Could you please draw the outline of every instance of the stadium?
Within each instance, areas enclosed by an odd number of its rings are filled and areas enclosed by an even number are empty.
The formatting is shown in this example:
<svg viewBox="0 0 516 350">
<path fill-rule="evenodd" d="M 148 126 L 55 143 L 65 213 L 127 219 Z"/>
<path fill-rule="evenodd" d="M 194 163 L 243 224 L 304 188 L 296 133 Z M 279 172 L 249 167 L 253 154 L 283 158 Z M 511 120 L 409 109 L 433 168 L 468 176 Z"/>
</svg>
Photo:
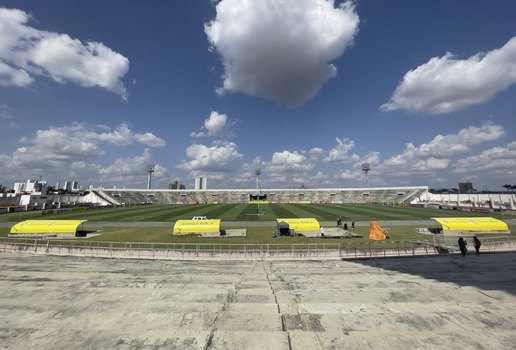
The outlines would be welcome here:
<svg viewBox="0 0 516 350">
<path fill-rule="evenodd" d="M 414 187 L 357 188 L 307 189 L 269 189 L 265 190 L 251 189 L 201 190 L 156 190 L 126 189 L 122 190 L 114 189 L 98 189 L 92 190 L 92 197 L 88 200 L 94 203 L 103 203 L 109 205 L 138 204 L 187 204 L 210 203 L 216 202 L 221 203 L 246 203 L 256 201 L 275 203 L 329 203 L 334 204 L 357 203 L 394 203 L 399 204 L 412 202 L 428 191 L 428 186 L 418 186 Z"/>
<path fill-rule="evenodd" d="M 516 345 L 513 323 L 516 307 L 516 281 L 510 278 L 514 264 L 516 217 L 511 209 L 515 200 L 512 194 L 433 195 L 425 185 L 399 187 L 367 188 L 185 190 L 93 188 L 82 196 L 48 196 L 43 204 L 38 196 L 19 210 L 8 210 L 0 216 L 0 253 L 4 266 L 0 292 L 3 296 L 1 333 L 8 348 L 108 348 L 131 349 L 158 348 L 185 349 L 307 349 L 366 348 L 375 349 L 450 348 L 450 344 L 474 348 L 512 349 Z M 482 241 L 481 255 L 462 257 L 457 246 L 457 235 L 462 235 L 473 246 L 472 236 L 477 235 Z M 76 324 L 76 332 L 63 331 L 64 324 Z M 372 238 L 373 227 L 379 234 L 388 233 L 378 240 Z"/>
<path fill-rule="evenodd" d="M 241 0 L 167 1 L 7 1 L 0 3 L 0 255 L 0 341 L 2 349 L 227 350 L 447 349 L 516 350 L 516 146 L 514 112 L 516 105 L 516 1 L 488 1 Z"/>
</svg>

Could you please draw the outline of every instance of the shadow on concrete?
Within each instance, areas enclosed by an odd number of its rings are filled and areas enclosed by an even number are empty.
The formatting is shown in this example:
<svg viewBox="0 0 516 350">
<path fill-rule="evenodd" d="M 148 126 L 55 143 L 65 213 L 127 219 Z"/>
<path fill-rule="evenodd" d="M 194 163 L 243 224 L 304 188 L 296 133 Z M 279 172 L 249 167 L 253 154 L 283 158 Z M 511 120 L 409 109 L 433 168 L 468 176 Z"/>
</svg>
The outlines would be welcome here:
<svg viewBox="0 0 516 350">
<path fill-rule="evenodd" d="M 384 270 L 419 276 L 428 279 L 456 284 L 460 286 L 470 286 L 479 288 L 483 290 L 498 290 L 507 292 L 516 297 L 516 252 L 498 253 L 484 253 L 477 257 L 475 253 L 468 252 L 467 256 L 463 257 L 459 254 L 416 257 L 390 258 L 386 258 L 354 260 L 348 262 L 371 267 L 379 268 Z"/>
</svg>

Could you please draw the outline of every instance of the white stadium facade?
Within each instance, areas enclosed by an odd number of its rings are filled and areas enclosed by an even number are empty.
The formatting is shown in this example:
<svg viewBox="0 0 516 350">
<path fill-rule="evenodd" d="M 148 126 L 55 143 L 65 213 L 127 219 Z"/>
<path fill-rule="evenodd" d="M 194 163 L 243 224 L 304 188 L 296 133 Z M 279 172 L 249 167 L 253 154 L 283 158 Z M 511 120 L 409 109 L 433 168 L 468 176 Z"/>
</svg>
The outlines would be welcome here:
<svg viewBox="0 0 516 350">
<path fill-rule="evenodd" d="M 61 195 L 57 194 L 30 193 L 20 194 L 0 194 L 0 213 L 19 211 L 36 210 L 69 207 L 78 205 L 97 206 L 114 206 L 160 204 L 247 203 L 259 200 L 271 203 L 312 203 L 351 204 L 374 203 L 396 205 L 412 205 L 429 207 L 448 206 L 452 207 L 515 210 L 516 193 L 476 194 L 434 194 L 429 192 L 428 186 L 405 186 L 403 187 L 353 188 L 288 189 L 208 189 L 204 190 L 186 189 L 129 189 L 107 188 L 91 188 L 88 192 L 82 193 Z"/>
<path fill-rule="evenodd" d="M 271 203 L 316 203 L 349 204 L 355 203 L 408 204 L 422 206 L 435 206 L 442 205 L 463 207 L 468 208 L 515 209 L 516 194 L 433 194 L 428 191 L 428 186 L 407 186 L 403 187 L 349 188 L 295 189 L 221 189 L 195 190 L 183 189 L 179 190 L 159 189 L 150 190 L 134 189 L 93 189 L 85 200 L 91 203 L 105 205 L 158 204 L 232 203 L 247 203 L 252 201 L 261 200 Z"/>
</svg>

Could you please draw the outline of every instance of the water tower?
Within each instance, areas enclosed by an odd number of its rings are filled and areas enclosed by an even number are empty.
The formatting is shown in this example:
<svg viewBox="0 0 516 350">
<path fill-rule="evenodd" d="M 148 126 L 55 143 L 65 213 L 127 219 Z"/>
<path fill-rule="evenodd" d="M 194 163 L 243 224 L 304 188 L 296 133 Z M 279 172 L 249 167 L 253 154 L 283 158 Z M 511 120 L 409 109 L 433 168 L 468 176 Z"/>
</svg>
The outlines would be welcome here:
<svg viewBox="0 0 516 350">
<path fill-rule="evenodd" d="M 155 165 L 151 164 L 153 165 L 148 165 L 147 168 L 148 177 L 147 184 L 147 189 L 150 190 L 151 188 L 152 173 L 155 171 Z"/>
<path fill-rule="evenodd" d="M 362 163 L 362 171 L 364 172 L 365 176 L 366 186 L 369 187 L 369 185 L 368 174 L 371 169 L 371 168 L 369 163 Z"/>
</svg>

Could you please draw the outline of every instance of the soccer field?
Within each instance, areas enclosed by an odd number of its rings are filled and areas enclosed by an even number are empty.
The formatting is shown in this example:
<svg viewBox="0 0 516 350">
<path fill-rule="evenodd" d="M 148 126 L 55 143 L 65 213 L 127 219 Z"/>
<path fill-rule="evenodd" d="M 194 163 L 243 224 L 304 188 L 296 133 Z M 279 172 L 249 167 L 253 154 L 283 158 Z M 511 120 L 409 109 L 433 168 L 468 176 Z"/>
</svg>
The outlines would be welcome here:
<svg viewBox="0 0 516 350">
<path fill-rule="evenodd" d="M 152 205 L 122 208 L 96 209 L 87 210 L 83 208 L 66 213 L 41 215 L 36 213 L 13 215 L 3 218 L 3 220 L 14 221 L 29 219 L 77 219 L 104 222 L 167 222 L 182 219 L 190 219 L 194 216 L 204 216 L 225 221 L 272 221 L 278 218 L 315 218 L 320 221 L 333 221 L 340 215 L 344 221 L 385 220 L 423 220 L 435 217 L 491 216 L 499 218 L 499 213 L 484 214 L 447 210 L 430 209 L 413 207 L 395 207 L 370 204 L 238 204 L 203 204 L 199 205 Z"/>
</svg>

